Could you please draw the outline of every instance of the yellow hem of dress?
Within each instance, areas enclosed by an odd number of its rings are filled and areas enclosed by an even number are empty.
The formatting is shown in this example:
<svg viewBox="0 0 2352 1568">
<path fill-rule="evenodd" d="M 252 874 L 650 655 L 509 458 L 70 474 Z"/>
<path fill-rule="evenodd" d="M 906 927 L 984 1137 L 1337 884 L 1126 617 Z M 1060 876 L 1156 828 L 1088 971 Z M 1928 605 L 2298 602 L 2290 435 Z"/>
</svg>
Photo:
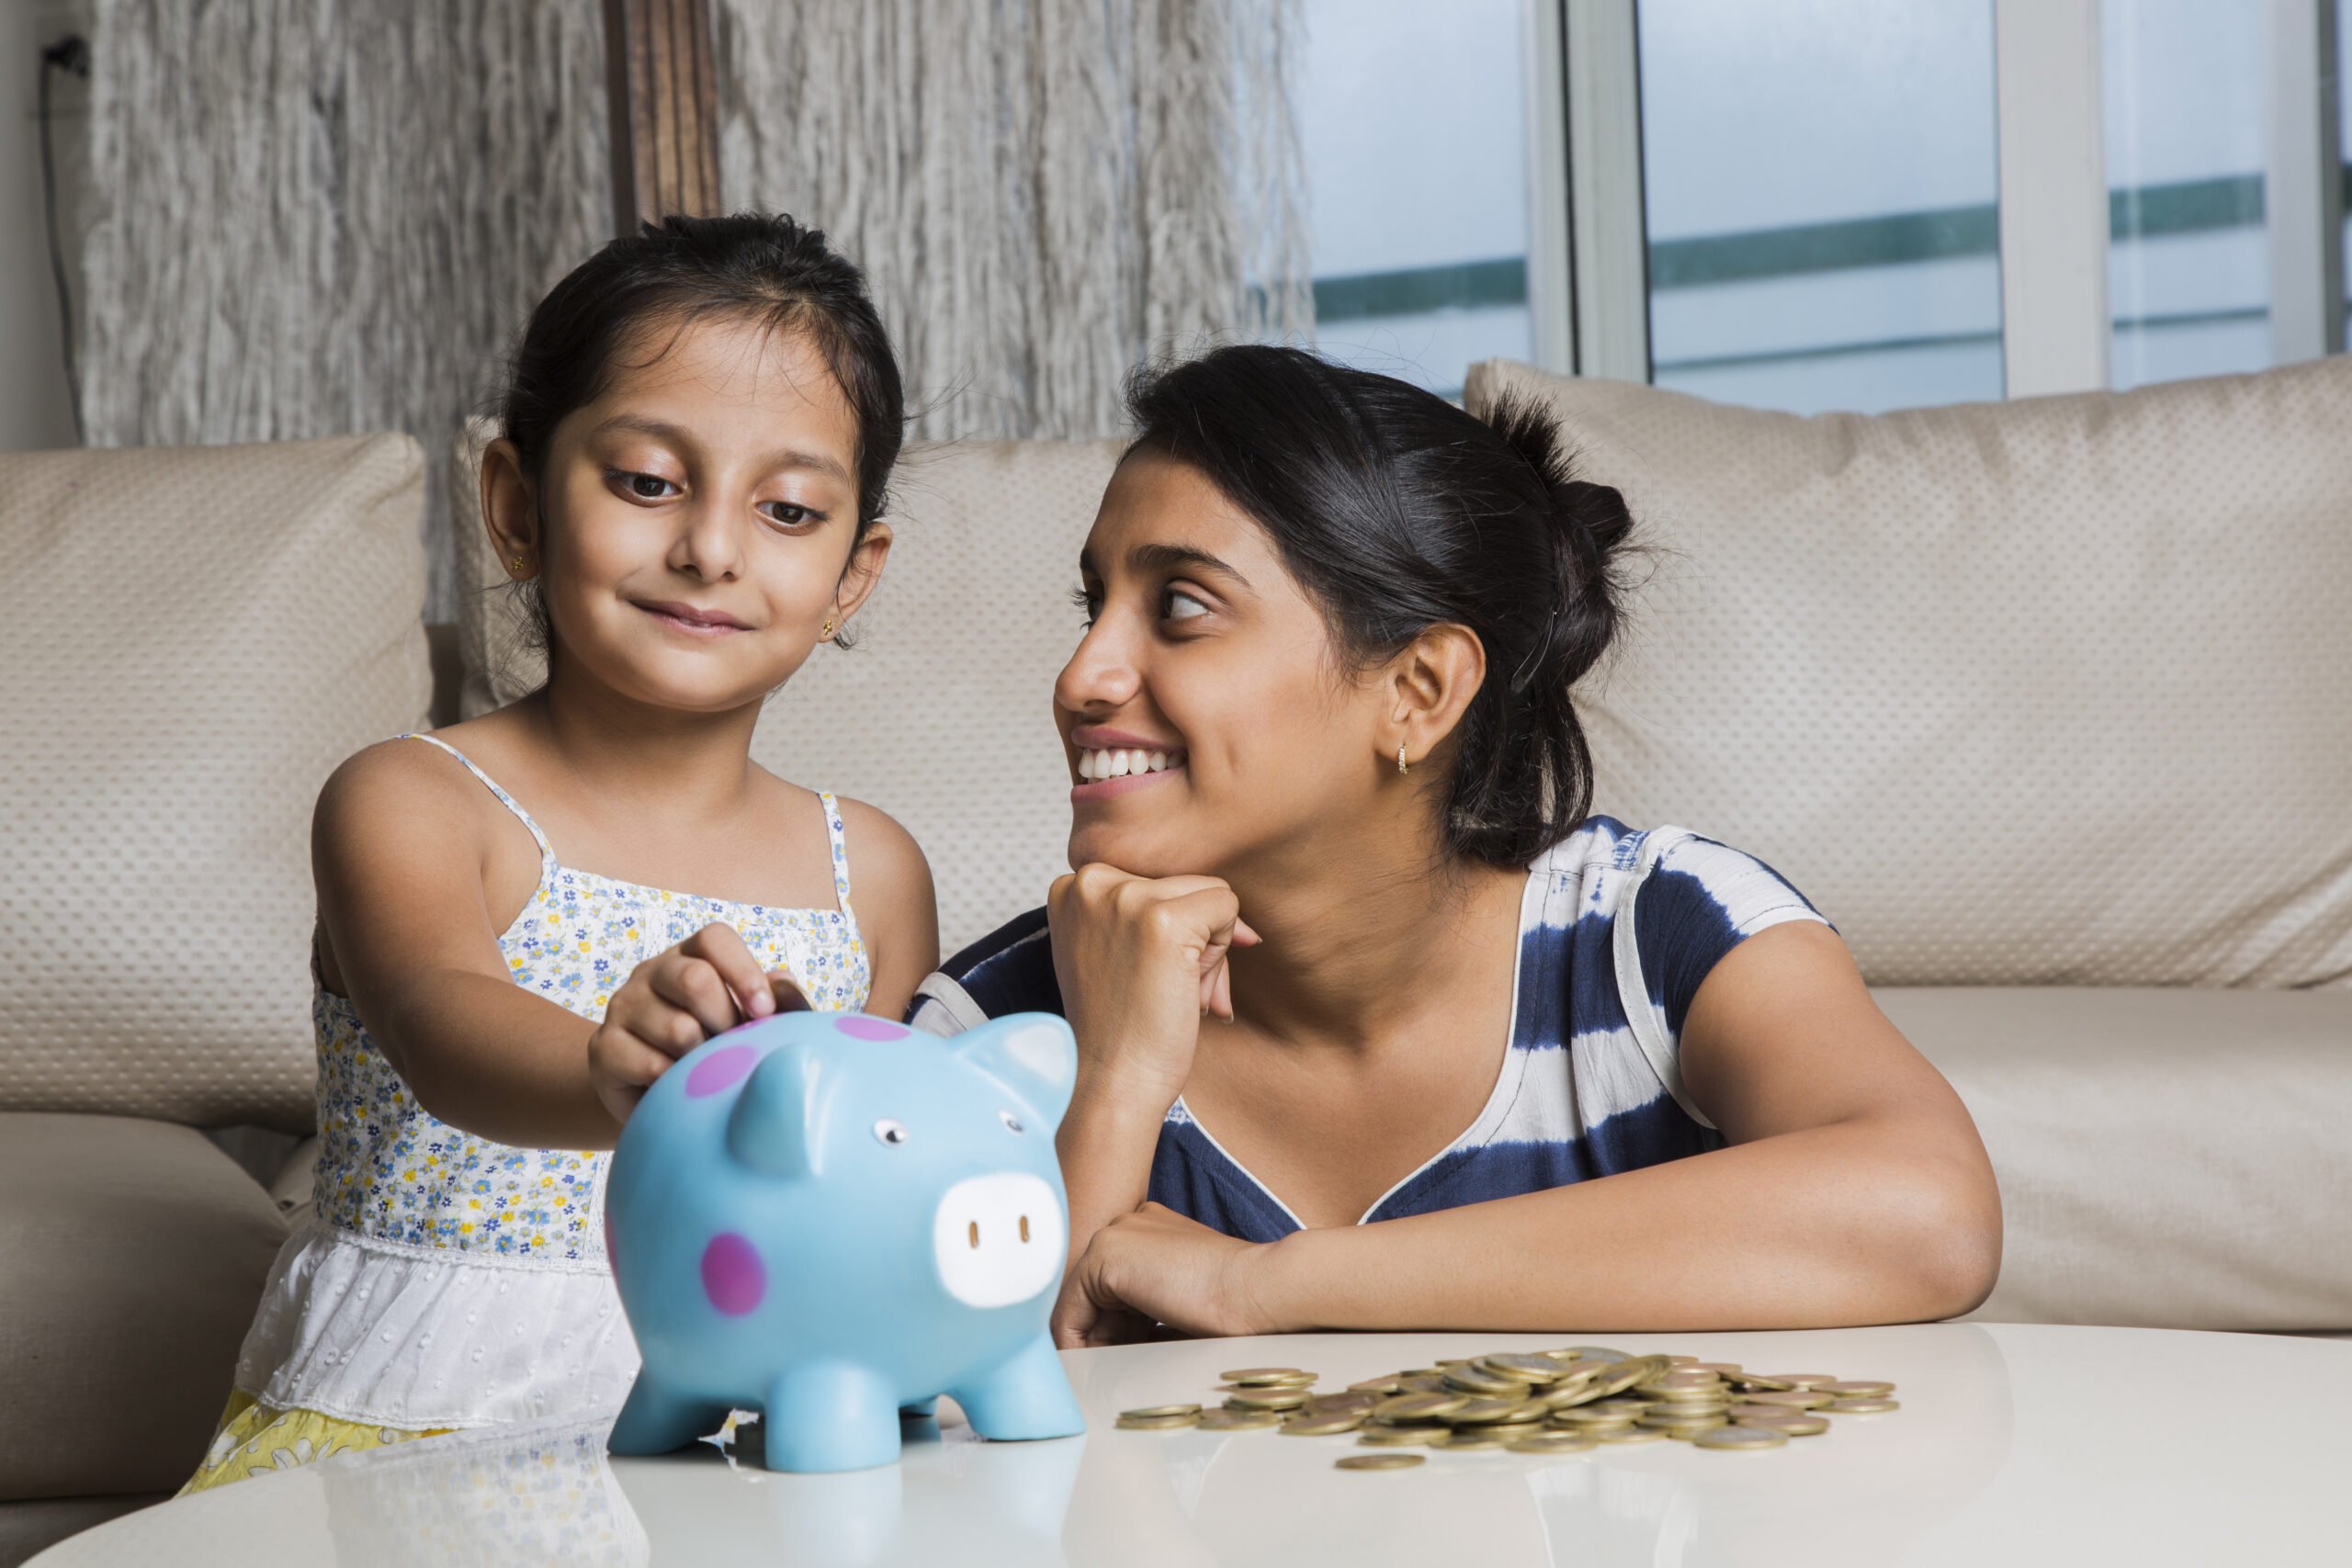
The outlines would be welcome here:
<svg viewBox="0 0 2352 1568">
<path fill-rule="evenodd" d="M 182 1496 L 216 1488 L 252 1476 L 295 1469 L 334 1453 L 365 1451 L 425 1437 L 442 1435 L 455 1428 L 405 1429 L 343 1420 L 303 1408 L 283 1409 L 266 1405 L 241 1390 L 231 1393 L 216 1435 L 202 1463 L 176 1495 Z"/>
</svg>

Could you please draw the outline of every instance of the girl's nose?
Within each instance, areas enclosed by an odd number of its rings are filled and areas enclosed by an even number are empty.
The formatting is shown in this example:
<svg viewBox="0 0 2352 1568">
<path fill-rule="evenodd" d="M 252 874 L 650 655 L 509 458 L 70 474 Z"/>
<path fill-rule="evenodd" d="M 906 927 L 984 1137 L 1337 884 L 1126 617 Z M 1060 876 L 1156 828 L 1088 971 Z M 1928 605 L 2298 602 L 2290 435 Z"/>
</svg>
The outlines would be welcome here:
<svg viewBox="0 0 2352 1568">
<path fill-rule="evenodd" d="M 732 579 L 740 572 L 742 551 L 742 531 L 734 508 L 717 500 L 697 500 L 683 511 L 684 525 L 668 556 L 668 564 L 674 570 L 707 581 Z"/>
<path fill-rule="evenodd" d="M 1141 676 L 1110 618 L 1103 618 L 1090 628 L 1057 679 L 1054 691 L 1057 706 L 1075 714 L 1117 708 L 1133 700 L 1142 687 Z"/>
</svg>

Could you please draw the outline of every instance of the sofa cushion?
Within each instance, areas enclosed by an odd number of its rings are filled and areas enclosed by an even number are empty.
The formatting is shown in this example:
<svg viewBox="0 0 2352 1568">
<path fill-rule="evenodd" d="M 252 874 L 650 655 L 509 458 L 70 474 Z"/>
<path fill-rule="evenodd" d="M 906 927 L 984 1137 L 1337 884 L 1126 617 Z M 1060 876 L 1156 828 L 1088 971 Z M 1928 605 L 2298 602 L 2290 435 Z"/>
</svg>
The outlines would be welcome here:
<svg viewBox="0 0 2352 1568">
<path fill-rule="evenodd" d="M 422 718 L 428 676 L 422 628 L 421 451 L 408 436 L 384 435 L 249 446 L 0 455 L 0 885 L 10 890 L 0 948 L 0 1110 L 91 1111 L 307 1129 L 313 1098 L 307 944 L 313 919 L 307 828 L 317 788 L 343 757 Z"/>
<path fill-rule="evenodd" d="M 1037 442 L 913 445 L 892 480 L 894 544 L 882 582 L 853 625 L 853 649 L 820 648 L 763 717 L 752 746 L 757 761 L 795 782 L 861 798 L 898 818 L 922 844 L 935 875 L 944 950 L 950 953 L 1044 899 L 1050 880 L 1067 868 L 1069 776 L 1051 718 L 1051 686 L 1083 629 L 1069 596 L 1078 585 L 1076 558 L 1123 444 Z M 473 592 L 459 594 L 464 714 L 469 717 L 532 691 L 544 678 L 544 660 L 531 649 L 486 531 L 474 525 Z M 457 455 L 464 519 L 480 516 L 469 488 L 483 431 L 479 425 Z"/>
<path fill-rule="evenodd" d="M 2346 1127 L 2352 1126 L 2352 992 L 2038 987 L 1879 989 L 1876 998 L 1895 1024 L 1948 1077 L 1975 1117 L 2001 1187 L 2006 1250 L 1998 1287 L 1974 1316 L 1993 1320 L 2228 1329 L 2352 1329 L 2352 1207 L 2346 1207 Z"/>
<path fill-rule="evenodd" d="M 200 1461 L 231 1389 L 237 1353 L 287 1225 L 268 1194 L 198 1131 L 161 1122 L 102 1116 L 0 1112 L 0 1501 L 176 1489 Z"/>
<path fill-rule="evenodd" d="M 1683 823 L 1770 861 L 1838 924 L 1874 984 L 2343 986 L 2352 973 L 2352 358 L 2253 375 L 2002 404 L 1809 418 L 1720 406 L 1638 385 L 1561 378 L 1497 361 L 1473 369 L 1466 398 L 1483 411 L 1509 393 L 1533 397 L 1561 419 L 1587 478 L 1619 486 L 1656 545 L 1631 636 L 1581 697 L 1599 767 L 1598 807 L 1636 823 Z"/>
</svg>

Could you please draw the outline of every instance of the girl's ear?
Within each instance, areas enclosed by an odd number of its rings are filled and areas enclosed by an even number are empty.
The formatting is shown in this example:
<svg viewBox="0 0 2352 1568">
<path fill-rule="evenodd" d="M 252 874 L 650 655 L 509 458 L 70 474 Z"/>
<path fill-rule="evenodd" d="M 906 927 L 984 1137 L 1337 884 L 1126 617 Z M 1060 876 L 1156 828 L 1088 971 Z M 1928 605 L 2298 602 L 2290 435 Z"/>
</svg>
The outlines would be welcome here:
<svg viewBox="0 0 2352 1568">
<path fill-rule="evenodd" d="M 888 522 L 878 518 L 870 524 L 851 553 L 841 576 L 833 601 L 837 630 L 844 626 L 878 582 L 894 538 Z"/>
<path fill-rule="evenodd" d="M 530 484 L 524 475 L 518 452 L 511 441 L 500 437 L 484 448 L 480 468 L 481 505 L 483 522 L 500 558 L 500 567 L 511 580 L 520 581 L 537 574 L 539 565 L 538 514 Z"/>
</svg>

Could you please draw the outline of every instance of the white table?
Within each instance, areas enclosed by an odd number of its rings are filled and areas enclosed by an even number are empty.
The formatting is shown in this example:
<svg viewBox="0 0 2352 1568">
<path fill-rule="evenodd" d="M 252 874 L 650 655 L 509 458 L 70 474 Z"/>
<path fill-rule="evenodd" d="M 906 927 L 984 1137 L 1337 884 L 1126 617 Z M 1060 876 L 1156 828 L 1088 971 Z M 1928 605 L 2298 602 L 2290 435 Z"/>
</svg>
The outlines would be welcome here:
<svg viewBox="0 0 2352 1568">
<path fill-rule="evenodd" d="M 1899 1414 L 1837 1419 L 1830 1433 L 1758 1455 L 1702 1451 L 1675 1442 L 1559 1457 L 1434 1452 L 1415 1471 L 1356 1473 L 1333 1468 L 1353 1438 L 1114 1430 L 1119 1408 L 1204 1397 L 1220 1370 L 1266 1363 L 1317 1370 L 1327 1387 L 1446 1357 L 1564 1343 L 1559 1336 L 1317 1336 L 1170 1343 L 1069 1353 L 1065 1359 L 1092 1428 L 1086 1437 L 1032 1445 L 979 1442 L 946 1407 L 944 1427 L 912 1427 L 901 1465 L 834 1477 L 766 1475 L 707 1450 L 655 1460 L 607 1461 L 598 1430 L 551 1425 L 426 1440 L 256 1479 L 130 1515 L 51 1549 L 39 1567 L 447 1564 L 1573 1564 L 1579 1568 L 1718 1564 L 2285 1564 L 2352 1562 L 2343 1507 L 2352 1478 L 2352 1344 L 2283 1337 L 2034 1325 L 1943 1325 L 1804 1333 L 1576 1336 L 1634 1350 L 1686 1351 L 1764 1371 L 1822 1371 L 1898 1382 Z"/>
</svg>

